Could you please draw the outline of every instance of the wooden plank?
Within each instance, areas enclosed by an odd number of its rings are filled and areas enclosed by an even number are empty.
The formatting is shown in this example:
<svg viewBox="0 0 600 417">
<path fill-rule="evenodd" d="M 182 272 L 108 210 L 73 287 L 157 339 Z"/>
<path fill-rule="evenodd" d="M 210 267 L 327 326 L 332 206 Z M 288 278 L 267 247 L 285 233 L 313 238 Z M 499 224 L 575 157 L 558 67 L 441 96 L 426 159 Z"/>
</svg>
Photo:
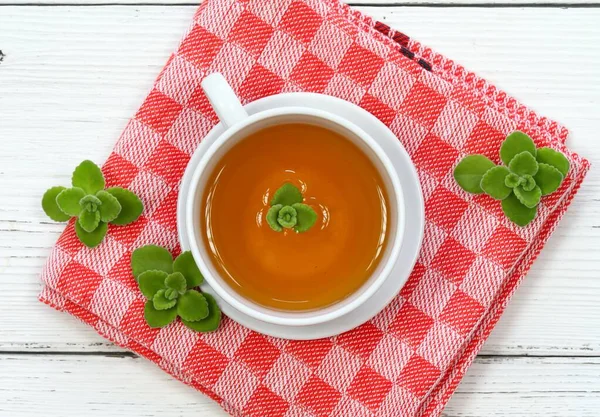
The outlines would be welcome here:
<svg viewBox="0 0 600 417">
<path fill-rule="evenodd" d="M 116 417 L 193 415 L 219 417 L 227 415 L 216 403 L 192 389 L 175 380 L 145 359 L 126 357 L 31 355 L 0 355 L 0 366 L 7 377 L 0 379 L 0 415 L 22 417 L 40 414 L 50 417 L 65 417 L 86 415 L 90 417 L 111 415 Z M 510 358 L 494 357 L 477 359 L 442 415 L 449 417 L 509 416 L 574 417 L 596 416 L 600 405 L 600 358 Z"/>
<path fill-rule="evenodd" d="M 39 200 L 45 189 L 56 184 L 68 184 L 72 168 L 85 157 L 102 163 L 131 115 L 135 112 L 171 51 L 175 48 L 196 8 L 189 6 L 167 7 L 15 7 L 0 7 L 0 47 L 6 56 L 0 66 L 0 130 L 2 149 L 0 156 L 0 283 L 11 295 L 0 306 L 0 315 L 11 319 L 0 321 L 0 351 L 119 351 L 81 324 L 40 304 L 35 298 L 40 286 L 38 274 L 62 226 L 48 221 L 40 210 Z M 597 112 L 600 102 L 599 49 L 600 39 L 600 9 L 462 9 L 362 7 L 364 11 L 412 35 L 481 73 L 541 112 L 561 120 L 572 129 L 571 147 L 593 160 L 600 158 L 600 144 L 597 140 Z M 600 350 L 600 282 L 597 275 L 600 268 L 600 174 L 592 170 L 575 202 L 520 289 L 484 349 L 486 354 L 541 355 L 597 355 Z"/>
<path fill-rule="evenodd" d="M 557 417 L 576 416 L 597 416 L 600 408 L 600 381 L 598 374 L 599 358 L 516 358 L 496 357 L 484 358 L 478 357 L 469 370 L 442 415 L 447 417 L 514 416 L 553 416 Z"/>
<path fill-rule="evenodd" d="M 467 5 L 470 6 L 496 7 L 500 8 L 511 7 L 519 7 L 525 5 L 537 5 L 537 7 L 562 7 L 569 6 L 578 7 L 599 4 L 591 0 L 480 0 L 453 0 L 449 1 L 443 0 L 341 0 L 351 5 L 384 7 L 395 6 L 430 6 L 447 8 Z M 203 0 L 0 0 L 0 5 L 65 5 L 69 6 L 126 5 L 142 6 L 149 5 L 178 6 L 183 5 L 197 6 Z"/>
</svg>

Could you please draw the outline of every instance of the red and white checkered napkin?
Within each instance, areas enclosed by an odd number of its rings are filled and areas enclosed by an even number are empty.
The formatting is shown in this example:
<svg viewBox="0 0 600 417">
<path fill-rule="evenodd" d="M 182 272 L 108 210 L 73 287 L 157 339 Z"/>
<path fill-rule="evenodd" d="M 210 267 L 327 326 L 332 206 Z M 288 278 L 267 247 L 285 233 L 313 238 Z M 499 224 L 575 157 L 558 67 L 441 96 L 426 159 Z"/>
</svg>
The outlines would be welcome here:
<svg viewBox="0 0 600 417">
<path fill-rule="evenodd" d="M 71 223 L 60 238 L 42 275 L 46 285 L 40 299 L 56 308 L 74 314 L 109 339 L 150 359 L 168 372 L 216 400 L 232 415 L 248 417 L 355 416 L 437 416 L 440 412 L 502 312 L 508 300 L 565 211 L 588 169 L 588 163 L 564 147 L 567 130 L 537 115 L 480 78 L 426 47 L 334 0 L 207 0 L 201 5 L 177 52 L 171 57 L 145 101 L 123 133 L 103 169 L 109 186 L 127 186 L 142 198 L 146 208 L 142 219 L 128 227 L 110 227 L 106 241 L 92 251 L 80 245 Z M 363 326 L 335 338 L 302 342 L 265 337 L 225 318 L 218 333 L 196 334 L 177 322 L 163 329 L 150 329 L 143 319 L 144 300 L 129 270 L 131 250 L 149 243 L 166 246 L 176 254 L 179 250 L 176 227 L 176 203 L 180 179 L 193 151 L 217 121 L 199 85 L 204 75 L 216 71 L 223 73 L 244 102 L 280 92 L 311 91 L 334 95 L 355 103 L 376 115 L 397 134 L 418 168 L 426 206 L 426 232 L 419 260 L 401 294 L 381 313 Z M 568 155 L 572 169 L 558 192 L 541 200 L 538 218 L 526 228 L 515 227 L 503 215 L 496 200 L 462 193 L 451 178 L 454 165 L 467 154 L 482 153 L 498 162 L 499 145 L 508 133 L 517 129 L 529 133 L 539 146 L 550 146 Z"/>
</svg>

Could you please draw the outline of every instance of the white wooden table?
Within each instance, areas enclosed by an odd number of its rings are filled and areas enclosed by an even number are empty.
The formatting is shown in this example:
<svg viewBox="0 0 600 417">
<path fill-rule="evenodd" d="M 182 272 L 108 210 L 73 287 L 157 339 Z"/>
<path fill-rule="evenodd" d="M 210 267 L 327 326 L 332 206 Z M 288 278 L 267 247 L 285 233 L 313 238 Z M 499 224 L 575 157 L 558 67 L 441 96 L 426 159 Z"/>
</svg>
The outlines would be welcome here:
<svg viewBox="0 0 600 417">
<path fill-rule="evenodd" d="M 0 416 L 12 417 L 42 415 L 50 417 L 87 416 L 225 416 L 219 407 L 203 396 L 166 375 L 155 366 L 106 342 L 83 324 L 38 302 L 39 274 L 50 249 L 63 227 L 43 217 L 39 197 L 53 184 L 68 184 L 72 169 L 85 157 L 101 163 L 148 91 L 154 79 L 185 30 L 196 8 L 195 0 L 0 0 L 0 147 Z M 598 416 L 600 412 L 600 173 L 592 169 L 578 196 L 445 410 L 445 416 Z M 479 3 L 475 0 L 431 0 L 399 2 L 392 0 L 362 0 L 358 8 L 439 50 L 491 80 L 543 114 L 559 120 L 571 129 L 570 146 L 594 162 L 600 158 L 599 122 L 600 108 L 600 5 L 558 0 L 502 0 L 498 3 Z"/>
</svg>

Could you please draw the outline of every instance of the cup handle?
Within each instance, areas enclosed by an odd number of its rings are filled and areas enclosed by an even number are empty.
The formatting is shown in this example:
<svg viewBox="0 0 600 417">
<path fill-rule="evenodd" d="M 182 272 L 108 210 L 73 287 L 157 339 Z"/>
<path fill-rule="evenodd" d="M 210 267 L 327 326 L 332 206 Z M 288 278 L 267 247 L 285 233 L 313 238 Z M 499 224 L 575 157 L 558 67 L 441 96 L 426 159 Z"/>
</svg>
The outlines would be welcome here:
<svg viewBox="0 0 600 417">
<path fill-rule="evenodd" d="M 211 105 L 222 123 L 228 128 L 240 122 L 244 119 L 249 117 L 235 93 L 221 73 L 213 73 L 204 78 L 201 85 Z"/>
</svg>

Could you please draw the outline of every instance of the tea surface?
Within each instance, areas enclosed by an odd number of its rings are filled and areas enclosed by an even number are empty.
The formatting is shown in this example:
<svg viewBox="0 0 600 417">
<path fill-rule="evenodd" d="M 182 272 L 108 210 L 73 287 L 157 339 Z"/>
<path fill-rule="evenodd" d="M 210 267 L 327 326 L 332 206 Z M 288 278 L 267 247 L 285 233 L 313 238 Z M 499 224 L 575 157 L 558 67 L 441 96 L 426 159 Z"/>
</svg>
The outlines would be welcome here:
<svg viewBox="0 0 600 417">
<path fill-rule="evenodd" d="M 343 136 L 324 128 L 306 124 L 285 124 L 267 128 L 250 135 L 227 152 L 211 175 L 205 195 L 201 221 L 203 238 L 210 249 L 213 263 L 230 286 L 241 295 L 266 307 L 279 310 L 313 310 L 339 302 L 359 289 L 377 266 L 385 248 L 387 234 L 389 209 L 386 190 L 377 169 L 363 152 Z M 304 203 L 310 205 L 318 214 L 317 224 L 302 234 L 289 229 L 276 233 L 267 224 L 265 218 L 273 193 L 287 181 L 300 188 L 304 196 Z"/>
</svg>

